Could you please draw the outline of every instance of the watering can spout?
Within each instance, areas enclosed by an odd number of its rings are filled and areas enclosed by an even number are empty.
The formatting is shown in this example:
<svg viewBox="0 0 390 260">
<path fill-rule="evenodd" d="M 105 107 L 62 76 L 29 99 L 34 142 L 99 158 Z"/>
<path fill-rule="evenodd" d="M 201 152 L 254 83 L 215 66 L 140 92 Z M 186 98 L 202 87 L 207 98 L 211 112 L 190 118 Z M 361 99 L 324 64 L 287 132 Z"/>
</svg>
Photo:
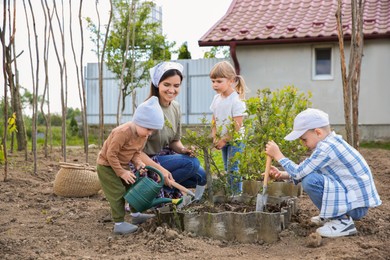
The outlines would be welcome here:
<svg viewBox="0 0 390 260">
<path fill-rule="evenodd" d="M 164 198 L 155 198 L 151 206 L 152 207 L 156 206 L 163 203 L 172 203 L 176 205 L 180 204 L 181 203 L 183 199 L 182 198 L 178 199 Z"/>
</svg>

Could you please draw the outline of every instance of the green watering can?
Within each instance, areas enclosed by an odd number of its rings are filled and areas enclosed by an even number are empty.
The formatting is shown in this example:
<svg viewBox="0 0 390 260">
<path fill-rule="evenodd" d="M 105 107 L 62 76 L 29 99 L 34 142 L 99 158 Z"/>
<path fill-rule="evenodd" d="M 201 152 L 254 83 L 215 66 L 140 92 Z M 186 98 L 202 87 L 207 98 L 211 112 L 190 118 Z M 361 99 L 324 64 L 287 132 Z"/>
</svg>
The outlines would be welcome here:
<svg viewBox="0 0 390 260">
<path fill-rule="evenodd" d="M 147 171 L 152 171 L 156 173 L 160 176 L 160 182 L 156 182 L 145 175 L 145 177 L 140 177 L 139 171 L 136 172 L 136 181 L 124 195 L 124 199 L 128 202 L 130 206 L 138 212 L 142 212 L 159 204 L 164 203 L 172 203 L 176 205 L 180 204 L 182 202 L 182 198 L 178 199 L 164 198 L 156 198 L 164 184 L 164 178 L 161 172 L 154 168 L 150 166 L 146 166 Z"/>
</svg>

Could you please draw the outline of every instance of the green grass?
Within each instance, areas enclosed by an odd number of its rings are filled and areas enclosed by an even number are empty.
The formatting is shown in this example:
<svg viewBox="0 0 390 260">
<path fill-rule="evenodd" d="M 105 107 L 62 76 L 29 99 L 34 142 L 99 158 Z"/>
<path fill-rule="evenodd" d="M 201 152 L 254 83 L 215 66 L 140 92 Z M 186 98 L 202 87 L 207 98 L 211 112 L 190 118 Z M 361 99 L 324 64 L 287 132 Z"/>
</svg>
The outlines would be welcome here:
<svg viewBox="0 0 390 260">
<path fill-rule="evenodd" d="M 360 147 L 365 148 L 376 148 L 390 150 L 390 142 L 362 142 L 360 145 Z"/>
<path fill-rule="evenodd" d="M 84 144 L 83 137 L 78 135 L 71 135 L 70 131 L 68 129 L 67 132 L 66 145 L 73 146 L 83 146 Z M 52 142 L 53 146 L 61 146 L 62 134 L 61 135 L 62 130 L 61 127 L 52 127 Z M 96 143 L 97 143 L 97 136 L 91 135 L 91 132 L 89 135 L 89 144 Z M 37 144 L 39 144 L 43 145 L 44 143 L 44 138 L 38 138 L 37 140 Z M 38 131 L 39 133 L 43 133 L 45 132 L 45 128 L 43 127 L 38 127 Z M 31 143 L 31 139 L 27 142 Z"/>
</svg>

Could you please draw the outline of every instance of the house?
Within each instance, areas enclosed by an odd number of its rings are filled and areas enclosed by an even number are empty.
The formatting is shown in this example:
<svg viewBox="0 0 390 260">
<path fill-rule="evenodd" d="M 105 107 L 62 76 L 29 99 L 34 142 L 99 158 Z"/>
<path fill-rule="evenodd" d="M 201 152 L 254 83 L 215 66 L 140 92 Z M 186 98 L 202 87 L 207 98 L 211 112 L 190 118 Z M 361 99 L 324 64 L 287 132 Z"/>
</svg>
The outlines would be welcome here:
<svg viewBox="0 0 390 260">
<path fill-rule="evenodd" d="M 272 90 L 279 89 L 287 85 L 293 85 L 304 92 L 313 92 L 312 105 L 329 113 L 332 125 L 338 130 L 343 130 L 344 114 L 339 45 L 338 41 L 337 26 L 335 15 L 338 4 L 338 0 L 233 0 L 227 12 L 198 42 L 199 46 L 230 46 L 231 59 L 236 69 L 245 79 L 251 91 L 250 95 L 256 95 L 256 90 L 268 87 Z M 361 140 L 390 140 L 390 85 L 389 81 L 390 69 L 390 0 L 365 0 L 364 13 L 364 47 L 360 83 L 359 119 Z M 343 30 L 345 37 L 345 53 L 347 70 L 349 60 L 351 25 L 351 1 L 343 0 L 342 10 Z"/>
</svg>

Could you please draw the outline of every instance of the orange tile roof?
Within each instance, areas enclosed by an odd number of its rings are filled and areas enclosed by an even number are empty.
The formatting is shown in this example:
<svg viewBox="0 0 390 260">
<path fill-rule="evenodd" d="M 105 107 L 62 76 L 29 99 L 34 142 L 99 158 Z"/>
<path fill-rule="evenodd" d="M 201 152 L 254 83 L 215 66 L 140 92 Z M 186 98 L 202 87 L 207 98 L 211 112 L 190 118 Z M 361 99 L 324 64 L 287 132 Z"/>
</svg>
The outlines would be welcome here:
<svg viewBox="0 0 390 260">
<path fill-rule="evenodd" d="M 199 46 L 227 45 L 231 42 L 235 42 L 239 44 L 260 44 L 290 42 L 337 40 L 337 25 L 335 15 L 338 3 L 337 0 L 233 0 L 227 12 L 199 41 Z M 370 38 L 381 37 L 390 38 L 390 0 L 365 0 L 363 29 L 366 38 Z M 351 33 L 351 5 L 349 0 L 345 0 L 342 7 L 344 35 L 348 37 Z"/>
</svg>

